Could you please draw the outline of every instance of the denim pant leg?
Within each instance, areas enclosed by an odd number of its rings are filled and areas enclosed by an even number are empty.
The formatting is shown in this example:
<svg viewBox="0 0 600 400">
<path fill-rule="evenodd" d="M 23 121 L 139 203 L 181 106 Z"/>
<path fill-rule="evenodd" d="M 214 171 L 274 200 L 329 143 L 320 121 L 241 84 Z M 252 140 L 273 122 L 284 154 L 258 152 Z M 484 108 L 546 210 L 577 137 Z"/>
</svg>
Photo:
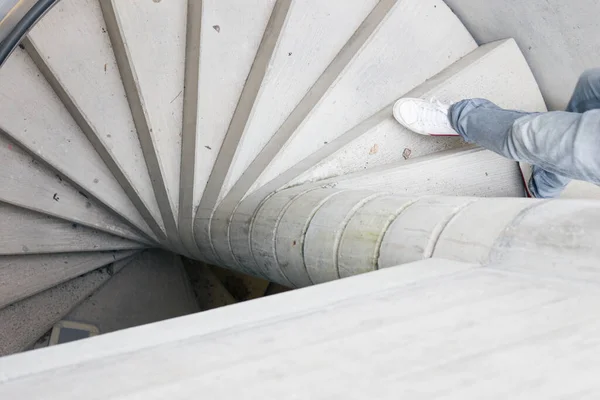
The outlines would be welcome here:
<svg viewBox="0 0 600 400">
<path fill-rule="evenodd" d="M 600 68 L 596 68 L 584 72 L 579 79 L 573 94 L 568 104 L 566 111 L 574 113 L 584 113 L 591 110 L 600 109 Z M 531 185 L 531 189 L 535 194 L 540 192 L 546 197 L 557 197 L 572 179 L 569 177 L 551 172 L 538 166 L 533 166 L 533 177 Z"/>
<path fill-rule="evenodd" d="M 476 144 L 510 159 L 519 160 L 520 155 L 514 152 L 508 141 L 509 136 L 515 121 L 523 117 L 530 115 L 532 113 L 503 109 L 490 101 L 485 99 L 467 99 L 452 105 L 449 112 L 450 121 L 455 130 L 462 136 L 465 141 Z"/>
<path fill-rule="evenodd" d="M 600 68 L 586 70 L 580 77 L 566 110 L 568 112 L 584 113 L 591 110 L 600 109 Z"/>
<path fill-rule="evenodd" d="M 600 110 L 593 111 L 600 106 L 600 69 L 587 71 L 581 78 L 569 105 L 569 112 L 528 113 L 503 109 L 484 99 L 471 99 L 460 102 L 451 107 L 449 117 L 454 128 L 469 142 L 473 142 L 508 158 L 534 165 L 534 174 L 529 186 L 534 195 L 541 198 L 557 197 L 572 178 L 598 183 L 600 168 L 596 155 L 600 148 Z"/>
<path fill-rule="evenodd" d="M 465 141 L 476 144 L 503 156 L 518 161 L 525 161 L 524 157 L 519 153 L 509 139 L 515 122 L 521 118 L 531 115 L 531 113 L 503 109 L 486 99 L 467 99 L 452 105 L 449 112 L 450 121 L 455 130 L 462 136 Z M 530 192 L 536 197 L 542 197 L 532 179 L 528 184 Z M 546 187 L 561 187 L 562 181 L 557 182 L 550 182 L 539 186 Z M 541 176 L 537 179 L 545 179 L 545 176 Z"/>
</svg>

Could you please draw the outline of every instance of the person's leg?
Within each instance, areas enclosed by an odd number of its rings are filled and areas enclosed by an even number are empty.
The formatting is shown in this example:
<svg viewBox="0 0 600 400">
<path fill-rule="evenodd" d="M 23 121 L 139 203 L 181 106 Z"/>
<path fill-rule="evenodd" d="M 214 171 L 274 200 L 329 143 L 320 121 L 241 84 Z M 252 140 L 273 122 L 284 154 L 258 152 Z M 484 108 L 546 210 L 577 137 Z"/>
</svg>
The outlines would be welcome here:
<svg viewBox="0 0 600 400">
<path fill-rule="evenodd" d="M 565 183 L 571 178 L 600 183 L 600 161 L 597 156 L 600 145 L 600 110 L 590 111 L 582 114 L 565 112 L 527 113 L 503 109 L 486 100 L 480 99 L 470 99 L 457 103 L 450 108 L 449 116 L 451 124 L 463 138 L 506 157 L 537 166 L 529 188 L 536 197 L 546 198 L 557 196 L 564 187 Z"/>
<path fill-rule="evenodd" d="M 508 145 L 507 138 L 512 128 L 515 121 L 530 114 L 531 113 L 503 109 L 490 101 L 485 99 L 467 99 L 452 105 L 449 110 L 449 118 L 452 126 L 466 142 L 473 143 L 511 159 L 518 160 L 521 155 L 515 152 L 512 147 Z"/>
<path fill-rule="evenodd" d="M 591 110 L 600 109 L 600 68 L 595 68 L 584 72 L 580 77 L 567 107 L 566 111 L 574 113 L 584 113 Z M 530 191 L 537 192 L 541 190 L 544 197 L 557 197 L 570 182 L 571 178 L 548 171 L 538 166 L 533 166 L 533 174 L 530 186 Z"/>
<path fill-rule="evenodd" d="M 586 70 L 580 77 L 566 110 L 568 112 L 582 113 L 600 108 L 600 68 Z"/>
</svg>

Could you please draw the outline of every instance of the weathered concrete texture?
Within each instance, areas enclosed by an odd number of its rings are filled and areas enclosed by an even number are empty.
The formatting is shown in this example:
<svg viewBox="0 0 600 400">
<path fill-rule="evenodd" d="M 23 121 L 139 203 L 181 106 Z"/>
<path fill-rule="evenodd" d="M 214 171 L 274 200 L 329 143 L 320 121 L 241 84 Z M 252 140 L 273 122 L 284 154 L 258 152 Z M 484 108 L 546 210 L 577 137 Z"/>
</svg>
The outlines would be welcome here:
<svg viewBox="0 0 600 400">
<path fill-rule="evenodd" d="M 38 159 L 48 164 L 64 177 L 73 182 L 85 193 L 97 199 L 110 209 L 121 216 L 151 237 L 152 232 L 138 211 L 93 146 L 83 133 L 34 63 L 24 50 L 16 49 L 0 70 L 0 112 L 7 117 L 2 120 L 0 127 L 13 140 L 18 143 Z"/>
<path fill-rule="evenodd" d="M 477 48 L 473 39 L 443 1 L 433 0 L 404 0 L 397 2 L 377 31 L 356 56 L 291 137 L 277 154 L 272 154 L 270 162 L 261 179 L 268 181 L 338 137 L 359 123 Z"/>
<path fill-rule="evenodd" d="M 523 197 L 524 193 L 523 183 L 518 164 L 487 150 L 473 147 L 469 148 L 450 150 L 406 161 L 392 163 L 378 167 L 305 185 L 310 187 L 333 186 L 337 188 L 352 189 L 360 188 L 368 190 L 381 191 L 410 196 L 415 195 L 475 196 L 480 197 Z"/>
<path fill-rule="evenodd" d="M 324 279 L 319 269 L 321 257 L 329 258 L 327 264 L 354 252 L 360 252 L 361 242 L 355 237 L 344 245 L 344 251 L 324 244 L 324 236 L 316 235 L 315 231 L 330 232 L 329 244 L 337 246 L 342 236 L 336 236 L 334 224 L 341 223 L 340 228 L 346 225 L 332 216 L 344 211 L 336 205 L 328 212 L 322 211 L 326 204 L 347 201 L 356 188 L 364 189 L 364 196 L 392 194 L 412 199 L 431 195 L 494 197 L 520 197 L 525 196 L 518 164 L 483 149 L 472 148 L 448 151 L 404 162 L 395 163 L 319 182 L 298 186 L 278 192 L 260 204 L 261 197 L 250 196 L 236 210 L 231 220 L 229 232 L 229 247 L 218 255 L 223 259 L 235 259 L 229 266 L 242 272 L 254 271 L 264 278 L 286 285 L 303 286 L 352 274 L 335 266 Z M 356 226 L 357 233 L 362 229 L 370 235 L 379 228 L 372 225 L 373 221 L 369 220 Z M 373 251 L 362 254 L 366 258 L 363 263 L 356 263 L 359 269 L 369 268 L 367 261 L 377 256 Z M 354 204 L 347 204 L 348 212 L 361 205 L 361 198 Z M 310 242 L 313 246 L 308 249 L 307 232 L 312 232 Z M 316 263 L 309 267 L 306 263 L 310 258 Z M 383 215 L 379 217 L 385 221 L 387 217 Z M 348 267 L 349 271 L 353 271 L 354 267 Z M 319 214 L 318 222 L 314 219 Z M 395 207 L 392 201 L 391 210 Z M 313 250 L 323 254 L 318 255 Z"/>
<path fill-rule="evenodd" d="M 466 98 L 486 98 L 505 108 L 529 111 L 547 111 L 544 102 L 535 80 L 516 43 L 510 39 L 488 44 L 480 47 L 404 96 L 438 100 L 447 104 Z M 416 134 L 407 130 L 397 123 L 392 114 L 393 104 L 390 104 L 326 146 L 323 150 L 329 147 L 329 156 L 314 166 L 315 153 L 292 168 L 295 169 L 312 168 L 287 184 L 291 186 L 309 181 L 314 181 L 345 174 L 390 163 L 402 161 L 446 150 L 466 146 L 460 138 L 434 138 Z M 258 180 L 256 187 L 261 184 Z"/>
<path fill-rule="evenodd" d="M 206 0 L 201 2 L 188 2 L 185 82 L 182 135 L 179 227 L 181 239 L 188 250 L 198 251 L 193 232 L 193 227 L 196 207 L 200 202 L 226 134 L 253 62 L 275 1 L 271 0 L 232 0 L 228 2 L 217 0 Z M 227 64 L 227 79 L 223 79 L 222 68 Z M 233 156 L 234 144 L 228 157 Z M 252 18 L 248 18 L 251 12 Z"/>
<path fill-rule="evenodd" d="M 223 284 L 219 278 L 215 275 L 209 265 L 198 261 L 184 259 L 183 263 L 196 299 L 197 304 L 200 310 L 205 311 L 237 303 L 236 300 Z"/>
<path fill-rule="evenodd" d="M 563 109 L 568 101 L 580 73 L 586 69 L 600 65 L 600 53 L 597 39 L 599 30 L 597 17 L 600 13 L 600 3 L 595 0 L 578 0 L 574 1 L 552 0 L 496 0 L 492 1 L 470 0 L 446 0 L 446 2 L 457 14 L 479 43 L 484 43 L 509 37 L 514 37 L 521 48 L 535 75 L 550 109 Z M 521 88 L 515 87 L 515 92 L 519 92 Z"/>
<path fill-rule="evenodd" d="M 0 201 L 18 205 L 22 207 L 116 235 L 135 240 L 145 241 L 141 234 L 125 223 L 117 216 L 107 210 L 95 200 L 86 195 L 46 165 L 39 162 L 4 135 L 0 135 L 0 158 L 2 165 L 0 172 Z"/>
<path fill-rule="evenodd" d="M 152 250 L 143 253 L 137 257 L 118 275 L 67 315 L 63 319 L 91 324 L 98 327 L 101 334 L 106 333 L 194 313 L 199 311 L 192 292 L 189 281 L 179 255 L 164 251 Z"/>
<path fill-rule="evenodd" d="M 305 263 L 306 258 L 315 256 L 306 252 L 306 235 L 317 213 L 328 203 L 349 196 L 354 188 L 370 189 L 365 196 L 392 194 L 403 196 L 428 196 L 437 194 L 476 196 L 522 197 L 524 192 L 516 165 L 483 150 L 474 149 L 447 153 L 442 155 L 386 167 L 325 181 L 317 184 L 299 186 L 277 193 L 261 203 L 253 195 L 243 202 L 233 215 L 230 232 L 231 250 L 235 263 L 228 266 L 244 272 L 251 271 L 260 273 L 262 277 L 285 284 L 292 282 L 294 286 L 305 286 L 316 283 L 309 275 Z M 374 239 L 379 228 L 369 216 L 367 220 L 358 224 L 356 235 L 339 250 L 330 249 L 332 256 L 341 260 L 358 252 L 365 258 L 362 263 L 356 261 L 354 266 L 339 265 L 335 273 L 342 277 L 369 270 L 370 260 L 377 258 L 377 249 L 363 249 L 359 237 L 366 236 Z M 325 227 L 334 222 L 328 220 L 331 215 L 324 213 L 322 224 L 318 229 L 328 232 Z M 426 207 L 418 218 L 431 217 L 430 211 Z M 313 240 L 316 248 L 321 248 L 323 238 L 319 237 Z M 382 223 L 394 215 L 378 215 Z M 313 273 L 320 274 L 317 266 Z M 389 207 L 395 208 L 393 200 Z"/>
<path fill-rule="evenodd" d="M 216 264 L 220 263 L 211 247 L 210 238 L 210 218 L 218 202 L 221 190 L 245 127 L 247 121 L 252 111 L 253 105 L 268 68 L 271 57 L 275 49 L 279 35 L 284 27 L 287 15 L 291 4 L 291 0 L 277 0 L 274 4 L 260 43 L 242 90 L 217 157 L 213 165 L 196 214 L 194 224 L 194 233 L 197 244 L 203 255 L 204 260 Z"/>
<path fill-rule="evenodd" d="M 221 223 L 227 219 L 235 207 L 263 172 L 271 177 L 276 176 L 351 128 L 361 121 L 478 47 L 473 39 L 442 1 L 434 0 L 420 1 L 406 0 L 402 1 L 381 1 L 368 16 L 356 33 L 344 46 L 331 63 L 277 130 L 268 140 L 264 146 L 245 169 L 214 213 L 216 217 L 210 227 L 210 235 L 206 233 L 207 214 L 201 205 L 196 222 L 196 237 L 200 247 L 211 241 L 212 246 L 223 246 L 215 251 L 224 254 L 223 248 L 227 240 L 227 223 Z M 232 264 L 231 258 L 220 260 L 216 263 Z M 210 246 L 205 253 L 214 252 Z"/>
<path fill-rule="evenodd" d="M 198 90 L 197 131 L 192 132 L 197 136 L 194 187 L 194 202 L 196 206 L 201 197 L 233 116 L 272 11 L 276 0 L 233 0 L 226 2 L 218 0 L 205 0 L 203 2 L 201 35 L 195 39 L 195 45 L 200 47 Z M 232 158 L 237 144 L 237 140 L 233 149 L 224 149 Z M 227 79 L 223 79 L 223 68 L 227 65 Z M 251 14 L 253 18 L 247 18 Z"/>
<path fill-rule="evenodd" d="M 365 184 L 368 188 L 406 194 L 430 194 L 492 196 L 521 196 L 521 181 L 515 164 L 490 153 L 454 155 L 440 154 L 445 160 L 432 160 L 442 150 L 465 146 L 461 139 L 424 137 L 403 129 L 392 117 L 392 104 L 390 104 L 267 183 L 263 176 L 254 185 L 256 191 L 239 204 L 230 223 L 226 205 L 221 205 L 213 219 L 212 243 L 224 265 L 234 266 L 245 273 L 254 266 L 253 256 L 237 244 L 247 242 L 249 228 L 259 203 L 271 193 L 283 187 L 338 176 L 341 181 L 350 178 L 342 175 L 366 169 L 363 180 L 349 181 L 342 187 L 355 188 Z M 463 97 L 478 96 L 489 97 L 505 107 L 513 107 L 533 111 L 545 111 L 545 105 L 533 76 L 516 44 L 511 40 L 503 40 L 480 47 L 409 92 L 407 96 L 428 98 L 435 97 L 442 101 L 451 102 Z M 379 172 L 392 166 L 400 168 L 407 159 L 407 169 L 390 181 L 391 175 Z M 319 183 L 341 186 L 336 178 Z M 227 238 L 231 242 L 235 256 L 231 256 Z M 417 158 L 424 155 L 433 155 L 426 160 Z M 306 275 L 296 277 L 306 283 Z M 414 163 L 427 162 L 428 168 Z M 378 166 L 383 169 L 369 171 Z M 516 92 L 511 86 L 520 87 Z"/>
<path fill-rule="evenodd" d="M 581 265 L 592 263 L 599 255 L 592 243 L 600 233 L 595 222 L 599 211 L 597 202 L 572 200 L 548 202 L 523 198 L 435 197 L 422 193 L 418 196 L 406 196 L 379 188 L 366 191 L 367 184 L 350 184 L 344 187 L 298 187 L 279 192 L 262 203 L 249 226 L 231 226 L 247 240 L 231 241 L 232 251 L 241 266 L 258 271 L 264 278 L 286 285 L 301 287 L 429 258 L 440 258 L 484 265 L 509 259 L 511 264 L 526 265 L 551 256 L 552 263 L 560 262 Z M 391 183 L 394 179 L 384 175 L 380 178 Z M 541 215 L 536 221 L 533 215 Z"/>
<path fill-rule="evenodd" d="M 24 43 L 26 49 L 55 90 L 85 135 L 95 147 L 106 164 L 138 208 L 145 211 L 143 216 L 155 230 L 162 231 L 162 222 L 136 129 L 131 114 L 113 51 L 102 15 L 99 2 L 95 0 L 66 0 L 58 3 L 33 29 Z"/>
<path fill-rule="evenodd" d="M 173 240 L 172 246 L 181 253 L 176 224 L 179 199 L 179 178 L 181 159 L 181 128 L 185 57 L 185 38 L 187 2 L 179 0 L 162 3 L 152 2 L 124 2 L 107 0 L 100 2 L 104 19 L 127 96 L 148 170 L 167 234 Z M 161 40 L 147 40 L 155 35 Z M 161 76 L 160 80 L 155 78 L 158 71 Z"/>
<path fill-rule="evenodd" d="M 444 260 L 427 260 L 182 318 L 35 352 L 0 359 L 0 398 L 59 399 L 104 398 L 136 399 L 151 396 L 158 398 L 191 398 L 201 392 L 212 399 L 250 398 L 305 399 L 390 399 L 407 398 L 432 399 L 529 399 L 534 400 L 595 398 L 600 389 L 600 350 L 596 344 L 600 327 L 594 306 L 600 299 L 597 282 L 581 282 L 568 263 L 556 264 L 566 275 L 558 280 L 528 268 L 516 273 L 496 264 L 485 268 Z M 549 260 L 537 260 L 540 267 Z M 596 263 L 587 265 L 597 271 Z"/>
<path fill-rule="evenodd" d="M 0 202 L 0 231 L 2 235 L 0 242 L 0 255 L 32 254 L 73 252 L 102 251 L 137 249 L 148 247 L 144 244 L 138 243 L 69 222 Z"/>
<path fill-rule="evenodd" d="M 600 186 L 591 183 L 573 180 L 569 184 L 561 194 L 560 197 L 563 198 L 579 199 L 600 200 Z"/>
<path fill-rule="evenodd" d="M 187 7 L 187 0 L 178 0 L 165 2 L 131 2 L 113 1 L 115 10 L 121 26 L 123 38 L 128 48 L 130 60 L 138 80 L 137 84 L 147 116 L 150 135 L 153 141 L 161 167 L 175 216 L 177 216 L 181 154 L 181 132 L 184 82 L 185 34 Z M 166 72 L 157 80 L 157 70 Z M 148 40 L 148 37 L 160 37 L 160 40 Z"/>
<path fill-rule="evenodd" d="M 283 31 L 278 39 L 278 43 L 254 106 L 222 190 L 224 196 L 292 112 L 304 114 L 300 121 L 307 115 L 331 86 L 337 77 L 330 66 L 348 42 L 360 44 L 360 36 L 368 37 L 369 27 L 361 26 L 366 19 L 379 19 L 371 28 L 375 28 L 385 13 L 370 15 L 378 1 L 370 0 L 334 0 L 324 1 L 306 0 L 302 2 L 293 2 Z M 324 73 L 328 78 L 324 83 L 322 77 Z M 389 0 L 381 2 L 391 4 Z"/>
<path fill-rule="evenodd" d="M 230 270 L 219 267 L 210 266 L 211 271 L 216 275 L 223 285 L 237 301 L 246 301 L 258 298 L 263 297 L 271 282 L 252 276 L 243 274 Z"/>
<path fill-rule="evenodd" d="M 69 280 L 111 263 L 133 255 L 136 251 L 117 251 L 115 252 L 98 252 L 31 255 L 5 256 L 0 257 L 0 308 L 33 295 Z"/>
<path fill-rule="evenodd" d="M 109 280 L 115 274 L 127 265 L 130 259 L 125 259 L 105 268 L 88 273 L 4 308 L 0 310 L 0 356 L 22 351 L 33 344 L 56 323 L 78 304 Z"/>
</svg>

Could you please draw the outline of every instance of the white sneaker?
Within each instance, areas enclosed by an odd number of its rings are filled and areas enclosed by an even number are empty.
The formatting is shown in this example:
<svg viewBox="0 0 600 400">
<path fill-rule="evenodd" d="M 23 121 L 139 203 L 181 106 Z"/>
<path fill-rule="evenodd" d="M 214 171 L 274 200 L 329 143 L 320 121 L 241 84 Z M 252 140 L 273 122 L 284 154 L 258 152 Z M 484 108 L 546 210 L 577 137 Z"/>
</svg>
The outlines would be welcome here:
<svg viewBox="0 0 600 400">
<path fill-rule="evenodd" d="M 393 108 L 393 114 L 396 120 L 407 129 L 419 134 L 433 136 L 460 136 L 452 127 L 448 118 L 449 106 L 442 103 L 411 98 L 405 98 L 397 101 Z"/>
</svg>

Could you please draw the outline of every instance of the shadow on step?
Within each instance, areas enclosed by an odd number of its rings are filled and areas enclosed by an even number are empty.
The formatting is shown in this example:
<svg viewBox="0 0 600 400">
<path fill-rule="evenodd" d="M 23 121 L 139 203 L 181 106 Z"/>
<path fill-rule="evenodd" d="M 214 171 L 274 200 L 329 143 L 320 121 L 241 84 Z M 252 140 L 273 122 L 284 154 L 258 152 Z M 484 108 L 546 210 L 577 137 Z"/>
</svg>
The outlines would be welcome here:
<svg viewBox="0 0 600 400">
<path fill-rule="evenodd" d="M 171 253 L 159 251 L 149 251 L 143 253 L 131 262 L 108 282 L 65 315 L 28 350 L 36 349 L 86 338 L 189 314 L 213 309 L 291 290 L 278 284 L 175 255 Z"/>
<path fill-rule="evenodd" d="M 200 310 L 204 311 L 236 303 L 255 299 L 266 296 L 284 292 L 292 289 L 262 279 L 207 264 L 199 261 L 183 258 L 183 262 L 191 283 Z"/>
</svg>

